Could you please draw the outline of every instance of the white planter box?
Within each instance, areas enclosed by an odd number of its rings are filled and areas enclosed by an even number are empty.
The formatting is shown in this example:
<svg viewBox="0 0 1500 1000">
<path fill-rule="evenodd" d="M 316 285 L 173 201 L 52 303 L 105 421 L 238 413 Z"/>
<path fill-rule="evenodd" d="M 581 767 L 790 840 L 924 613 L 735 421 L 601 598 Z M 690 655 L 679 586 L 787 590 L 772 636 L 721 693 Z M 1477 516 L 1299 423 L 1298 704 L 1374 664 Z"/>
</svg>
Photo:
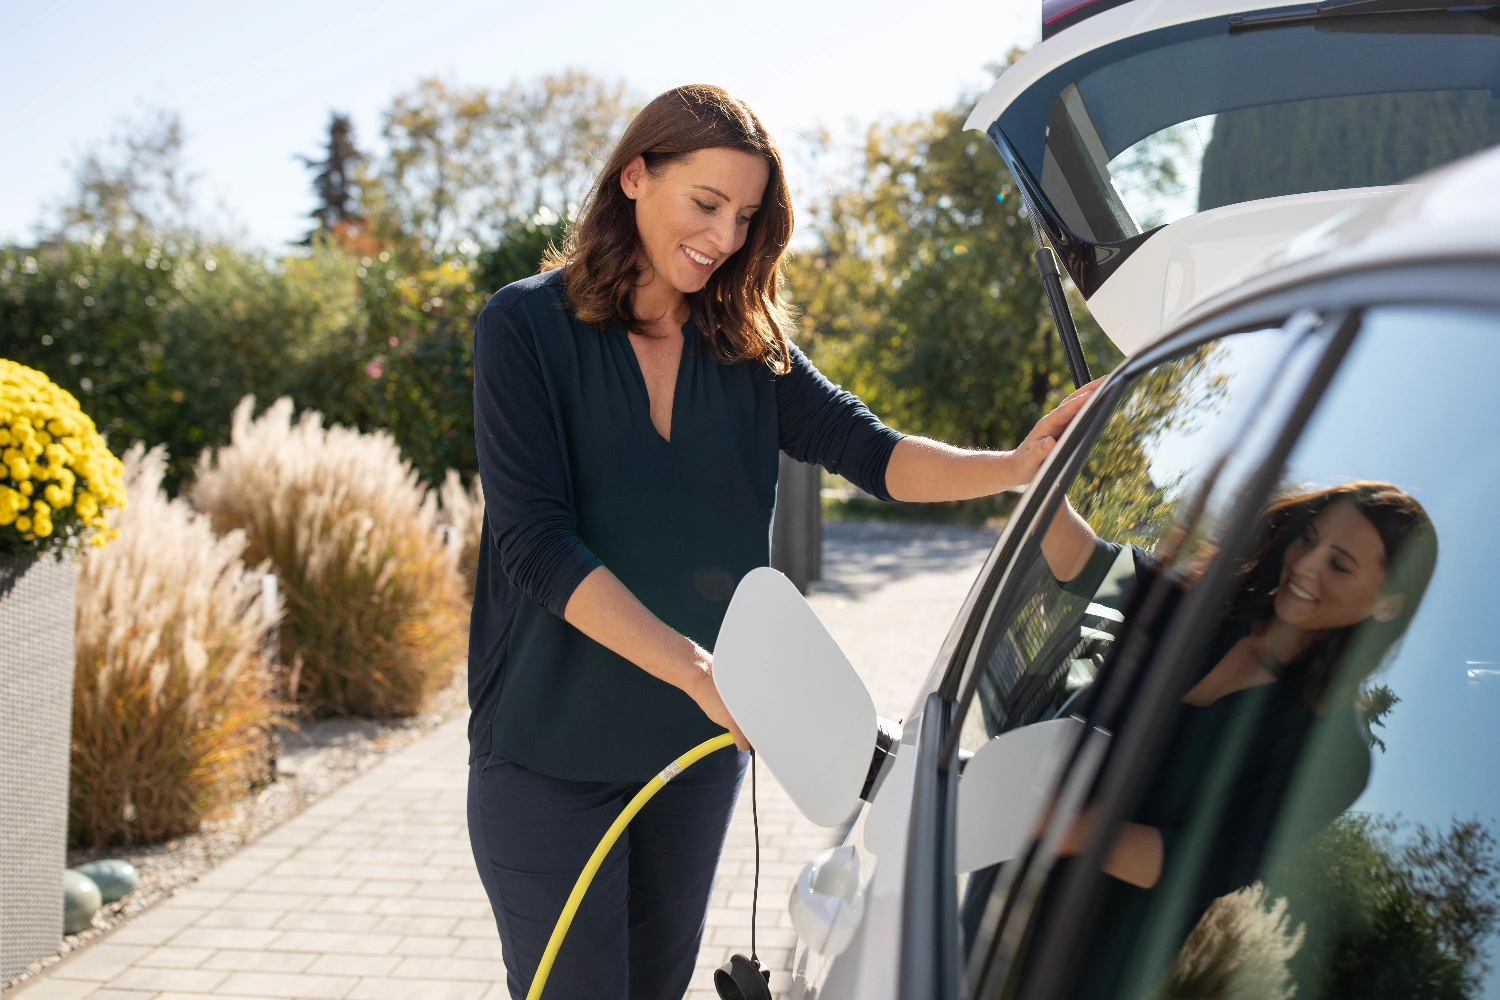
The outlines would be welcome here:
<svg viewBox="0 0 1500 1000">
<path fill-rule="evenodd" d="M 62 935 L 63 889 L 67 827 L 74 648 L 76 565 L 72 560 L 34 559 L 0 555 L 0 980 L 12 978 L 38 959 L 57 951 Z"/>
</svg>

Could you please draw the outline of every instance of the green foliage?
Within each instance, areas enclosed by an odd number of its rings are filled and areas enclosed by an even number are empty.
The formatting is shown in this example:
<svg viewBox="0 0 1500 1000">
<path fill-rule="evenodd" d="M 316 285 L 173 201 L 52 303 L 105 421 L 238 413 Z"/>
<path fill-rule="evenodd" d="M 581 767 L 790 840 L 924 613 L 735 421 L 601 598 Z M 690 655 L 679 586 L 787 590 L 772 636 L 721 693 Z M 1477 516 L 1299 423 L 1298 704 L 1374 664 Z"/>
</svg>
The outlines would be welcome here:
<svg viewBox="0 0 1500 1000">
<path fill-rule="evenodd" d="M 167 445 L 173 459 L 166 480 L 173 490 L 203 447 L 226 440 L 234 401 L 248 392 L 287 394 L 306 401 L 326 393 L 328 368 L 337 368 L 362 317 L 351 262 L 329 247 L 318 247 L 309 255 L 275 261 L 222 244 L 147 240 L 133 244 L 100 235 L 88 242 L 61 242 L 30 249 L 0 248 L 0 355 L 40 370 L 80 399 L 118 454 L 133 440 Z"/>
<path fill-rule="evenodd" d="M 1150 476 L 1149 446 L 1168 431 L 1184 431 L 1223 396 L 1224 378 L 1210 374 L 1219 346 L 1211 343 L 1176 361 L 1156 367 L 1138 379 L 1106 425 L 1069 492 L 1069 500 L 1100 537 L 1116 542 L 1137 544 L 1150 550 L 1172 525 L 1179 496 L 1177 482 L 1155 483 Z"/>
<path fill-rule="evenodd" d="M 1496 928 L 1500 861 L 1494 836 L 1477 820 L 1455 821 L 1445 835 L 1419 825 L 1406 843 L 1397 842 L 1398 823 L 1367 814 L 1349 813 L 1340 818 L 1270 882 L 1271 894 L 1287 896 L 1294 921 L 1306 923 L 1306 942 L 1290 964 L 1300 988 L 1297 995 L 1335 1000 L 1460 1000 L 1477 996 L 1486 967 L 1483 945 Z"/>
<path fill-rule="evenodd" d="M 799 342 L 826 373 L 865 399 L 882 418 L 904 430 L 934 436 L 961 446 L 996 449 L 1014 446 L 1071 387 L 1032 256 L 1032 235 L 1000 156 L 982 136 L 962 131 L 966 102 L 921 119 L 870 129 L 853 179 L 813 213 L 817 248 L 791 260 L 789 292 L 803 312 Z M 1092 368 L 1103 371 L 1119 358 L 1090 321 L 1081 331 Z"/>
</svg>

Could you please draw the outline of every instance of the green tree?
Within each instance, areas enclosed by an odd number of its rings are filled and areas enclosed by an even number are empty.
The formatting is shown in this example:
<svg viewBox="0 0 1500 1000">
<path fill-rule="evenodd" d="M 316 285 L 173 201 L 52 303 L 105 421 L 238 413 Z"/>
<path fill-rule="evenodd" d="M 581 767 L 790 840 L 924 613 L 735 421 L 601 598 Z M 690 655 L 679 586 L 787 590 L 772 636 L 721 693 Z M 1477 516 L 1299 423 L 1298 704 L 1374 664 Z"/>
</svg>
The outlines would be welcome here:
<svg viewBox="0 0 1500 1000">
<path fill-rule="evenodd" d="M 1398 841 L 1398 823 L 1368 814 L 1347 813 L 1269 880 L 1270 893 L 1287 897 L 1293 922 L 1305 924 L 1306 942 L 1290 963 L 1301 996 L 1345 1000 L 1464 1000 L 1477 996 L 1487 965 L 1483 942 L 1496 930 L 1500 861 L 1494 836 L 1477 820 L 1455 820 L 1445 834 L 1418 825 L 1408 841 Z"/>
<path fill-rule="evenodd" d="M 934 436 L 958 445 L 991 449 L 1015 446 L 1044 412 L 1072 388 L 1033 260 L 1033 236 L 1002 160 L 984 136 L 961 130 L 970 100 L 919 119 L 870 128 L 849 179 L 813 211 L 815 247 L 792 258 L 789 270 L 790 293 L 802 312 L 799 342 L 827 374 L 864 398 L 881 417 L 903 430 Z M 1107 369 L 1119 356 L 1079 308 L 1086 353 L 1095 370 Z"/>
<path fill-rule="evenodd" d="M 587 192 L 600 155 L 618 138 L 633 111 L 633 100 L 623 84 L 605 82 L 576 70 L 498 89 L 453 87 L 435 79 L 423 80 L 414 90 L 397 96 L 384 116 L 383 135 L 389 148 L 365 193 L 365 206 L 380 235 L 392 242 L 403 256 L 416 253 L 431 262 L 459 251 L 471 255 L 502 240 L 506 226 L 519 220 L 547 225 L 572 214 Z"/>
<path fill-rule="evenodd" d="M 315 171 L 312 184 L 319 205 L 309 214 L 318 224 L 302 241 L 300 245 L 310 245 L 315 235 L 321 232 L 333 234 L 342 233 L 358 237 L 360 233 L 347 234 L 350 227 L 363 229 L 365 220 L 358 207 L 362 165 L 366 159 L 355 143 L 353 123 L 347 115 L 331 111 L 324 156 L 320 161 L 300 156 L 305 166 Z"/>
</svg>

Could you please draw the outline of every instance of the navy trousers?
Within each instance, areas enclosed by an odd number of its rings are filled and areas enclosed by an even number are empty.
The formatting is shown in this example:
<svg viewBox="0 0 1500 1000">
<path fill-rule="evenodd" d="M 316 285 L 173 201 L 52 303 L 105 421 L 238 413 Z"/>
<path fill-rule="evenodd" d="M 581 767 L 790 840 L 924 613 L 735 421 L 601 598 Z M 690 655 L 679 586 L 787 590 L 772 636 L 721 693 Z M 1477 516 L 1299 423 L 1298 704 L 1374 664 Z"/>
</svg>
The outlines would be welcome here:
<svg viewBox="0 0 1500 1000">
<path fill-rule="evenodd" d="M 548 978 L 543 1000 L 679 1000 L 689 987 L 704 929 L 707 909 L 734 802 L 750 756 L 732 748 L 710 754 L 665 785 L 634 819 L 611 850 L 585 896 Z M 509 991 L 514 1000 L 524 999 L 554 926 L 577 877 L 604 833 L 643 784 L 567 781 L 546 776 L 492 754 L 471 763 L 467 807 L 469 834 L 477 867 L 492 907 L 502 944 Z"/>
</svg>

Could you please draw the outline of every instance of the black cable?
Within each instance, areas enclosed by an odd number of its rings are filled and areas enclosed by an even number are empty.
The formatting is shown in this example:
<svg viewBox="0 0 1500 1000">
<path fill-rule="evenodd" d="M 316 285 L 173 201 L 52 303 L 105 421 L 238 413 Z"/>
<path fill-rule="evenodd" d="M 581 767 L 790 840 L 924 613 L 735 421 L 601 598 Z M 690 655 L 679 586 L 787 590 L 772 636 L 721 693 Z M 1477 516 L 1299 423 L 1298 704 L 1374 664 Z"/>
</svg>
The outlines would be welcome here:
<svg viewBox="0 0 1500 1000">
<path fill-rule="evenodd" d="M 751 959 L 758 964 L 758 957 L 756 949 L 756 931 L 758 896 L 758 888 L 760 869 L 760 852 L 756 779 L 756 756 L 753 747 L 750 752 L 751 756 L 752 800 L 752 812 L 755 846 L 755 860 L 752 895 L 751 948 Z"/>
</svg>

